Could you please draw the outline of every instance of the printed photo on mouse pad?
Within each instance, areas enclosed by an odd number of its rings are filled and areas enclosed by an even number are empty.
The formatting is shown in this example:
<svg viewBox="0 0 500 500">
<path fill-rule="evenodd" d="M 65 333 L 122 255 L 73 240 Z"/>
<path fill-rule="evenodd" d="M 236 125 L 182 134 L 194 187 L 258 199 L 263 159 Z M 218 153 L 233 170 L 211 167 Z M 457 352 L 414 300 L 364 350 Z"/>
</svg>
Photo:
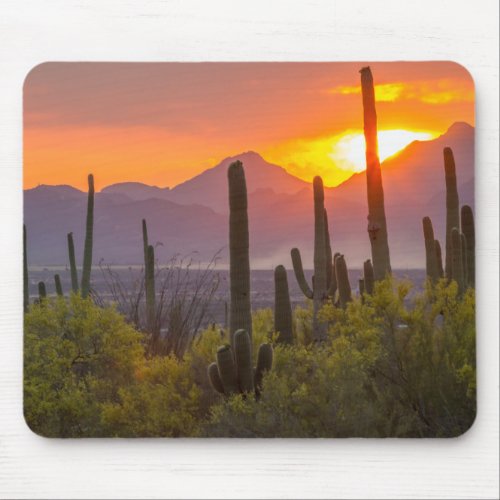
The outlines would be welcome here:
<svg viewBox="0 0 500 500">
<path fill-rule="evenodd" d="M 44 437 L 235 437 L 240 438 L 457 437 L 472 427 L 476 412 L 474 173 L 474 84 L 467 70 L 455 62 L 364 62 L 334 63 L 43 63 L 33 68 L 24 82 L 24 256 L 24 417 L 31 430 Z"/>
</svg>

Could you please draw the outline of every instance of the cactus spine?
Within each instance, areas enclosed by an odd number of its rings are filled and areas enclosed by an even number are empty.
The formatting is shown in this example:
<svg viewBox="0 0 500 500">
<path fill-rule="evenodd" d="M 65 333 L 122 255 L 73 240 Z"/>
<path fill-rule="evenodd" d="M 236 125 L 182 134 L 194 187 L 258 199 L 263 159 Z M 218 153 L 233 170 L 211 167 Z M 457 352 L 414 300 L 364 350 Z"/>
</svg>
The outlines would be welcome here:
<svg viewBox="0 0 500 500">
<path fill-rule="evenodd" d="M 460 234 L 457 228 L 453 228 L 451 232 L 451 239 L 452 245 L 451 252 L 451 278 L 457 282 L 460 294 L 464 289 L 463 262 L 462 253 L 462 239 Z"/>
<path fill-rule="evenodd" d="M 466 266 L 467 270 L 467 282 L 468 286 L 475 287 L 475 232 L 474 219 L 471 207 L 465 204 L 461 209 L 461 228 L 466 240 L 467 258 L 467 262 Z"/>
<path fill-rule="evenodd" d="M 364 133 L 366 145 L 366 170 L 368 205 L 368 232 L 371 245 L 374 274 L 376 280 L 382 280 L 391 270 L 384 200 L 384 196 L 380 163 L 378 152 L 377 125 L 377 120 L 373 79 L 370 67 L 360 69 L 363 104 L 364 120 Z"/>
<path fill-rule="evenodd" d="M 92 173 L 88 177 L 88 200 L 87 207 L 86 230 L 83 264 L 81 289 L 82 297 L 86 298 L 90 292 L 90 283 L 92 260 L 93 232 L 94 206 L 94 179 Z"/>
<path fill-rule="evenodd" d="M 441 246 L 438 240 L 436 239 L 434 243 L 435 243 L 436 262 L 438 275 L 439 279 L 444 277 L 444 272 L 442 259 L 442 255 Z"/>
<path fill-rule="evenodd" d="M 54 277 L 56 293 L 59 296 L 64 296 L 62 286 L 59 274 L 55 274 Z"/>
<path fill-rule="evenodd" d="M 431 219 L 428 217 L 424 217 L 422 221 L 423 225 L 423 230 L 425 243 L 426 257 L 426 274 L 429 279 L 435 282 L 439 279 L 439 275 L 434 235 L 432 223 Z"/>
<path fill-rule="evenodd" d="M 363 268 L 364 274 L 364 281 L 365 289 L 367 294 L 372 295 L 374 290 L 374 274 L 373 267 L 371 261 L 369 259 L 364 262 Z"/>
<path fill-rule="evenodd" d="M 339 301 L 341 306 L 344 307 L 352 300 L 351 290 L 346 263 L 343 255 L 339 255 L 335 260 L 335 270 L 337 279 L 337 283 L 339 295 Z"/>
<path fill-rule="evenodd" d="M 229 203 L 230 212 L 229 217 L 230 280 L 230 333 L 231 345 L 233 345 L 233 333 L 240 329 L 246 330 L 251 340 L 252 334 L 252 325 L 250 291 L 249 239 L 247 205 L 247 191 L 243 164 L 239 161 L 234 161 L 228 169 Z"/>
<path fill-rule="evenodd" d="M 322 178 L 317 175 L 313 181 L 314 203 L 314 218 L 315 222 L 314 241 L 314 277 L 312 291 L 307 283 L 304 275 L 301 256 L 297 248 L 292 249 L 291 254 L 294 271 L 299 286 L 306 297 L 313 299 L 313 336 L 316 341 L 324 340 L 326 333 L 326 325 L 320 323 L 318 319 L 318 313 L 324 302 L 327 297 L 327 246 L 326 237 L 328 233 L 325 227 L 324 193 Z"/>
<path fill-rule="evenodd" d="M 152 245 L 147 246 L 146 274 L 146 282 L 145 286 L 146 290 L 146 304 L 147 324 L 147 328 L 154 338 L 156 337 L 156 330 L 155 325 L 156 321 L 155 298 L 155 286 L 154 263 L 154 249 Z"/>
<path fill-rule="evenodd" d="M 457 186 L 455 163 L 453 153 L 450 147 L 446 147 L 443 151 L 445 172 L 446 192 L 446 251 L 445 274 L 448 279 L 453 278 L 452 273 L 452 257 L 453 253 L 452 244 L 452 230 L 455 228 L 460 229 L 459 216 L 459 202 Z"/>
<path fill-rule="evenodd" d="M 253 370 L 252 365 L 251 341 L 250 337 L 246 331 L 241 329 L 236 331 L 233 337 L 234 345 L 234 350 L 230 345 L 225 345 L 218 348 L 215 363 L 210 364 L 207 370 L 208 377 L 214 390 L 227 396 L 236 393 L 248 394 L 254 391 L 257 397 L 259 395 L 262 383 L 263 376 L 265 372 L 271 369 L 272 365 L 273 351 L 270 344 L 262 344 L 259 348 L 257 362 L 257 366 Z"/>
<path fill-rule="evenodd" d="M 274 322 L 274 331 L 279 334 L 278 339 L 279 342 L 289 344 L 293 344 L 292 310 L 289 293 L 287 274 L 284 266 L 280 265 L 275 268 L 274 276 L 275 286 L 275 299 Z"/>
<path fill-rule="evenodd" d="M 29 305 L 29 277 L 28 273 L 27 250 L 27 237 L 26 226 L 27 225 L 23 224 L 23 304 L 24 312 L 28 311 Z"/>
<path fill-rule="evenodd" d="M 78 280 L 78 276 L 76 264 L 74 245 L 73 238 L 73 234 L 68 232 L 67 236 L 68 248 L 70 267 L 71 278 L 72 288 L 73 292 L 77 293 L 79 289 Z"/>
<path fill-rule="evenodd" d="M 46 299 L 47 296 L 45 284 L 42 280 L 38 283 L 38 287 L 39 299 L 40 303 L 42 303 L 42 301 Z"/>
</svg>

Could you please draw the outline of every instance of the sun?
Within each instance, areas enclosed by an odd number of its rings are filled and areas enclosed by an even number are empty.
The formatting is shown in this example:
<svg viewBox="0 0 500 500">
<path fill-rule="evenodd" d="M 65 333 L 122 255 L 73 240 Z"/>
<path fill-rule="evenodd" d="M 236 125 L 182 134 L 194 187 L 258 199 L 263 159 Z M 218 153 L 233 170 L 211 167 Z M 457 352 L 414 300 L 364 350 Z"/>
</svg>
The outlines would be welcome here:
<svg viewBox="0 0 500 500">
<path fill-rule="evenodd" d="M 366 169 L 365 150 L 365 140 L 362 132 L 354 131 L 337 136 L 332 144 L 332 149 L 329 156 L 338 168 L 354 172 L 360 172 Z M 379 156 L 381 162 L 397 153 L 413 141 L 418 140 L 429 140 L 436 136 L 436 133 L 399 129 L 394 129 L 390 130 L 382 130 L 378 132 Z"/>
</svg>

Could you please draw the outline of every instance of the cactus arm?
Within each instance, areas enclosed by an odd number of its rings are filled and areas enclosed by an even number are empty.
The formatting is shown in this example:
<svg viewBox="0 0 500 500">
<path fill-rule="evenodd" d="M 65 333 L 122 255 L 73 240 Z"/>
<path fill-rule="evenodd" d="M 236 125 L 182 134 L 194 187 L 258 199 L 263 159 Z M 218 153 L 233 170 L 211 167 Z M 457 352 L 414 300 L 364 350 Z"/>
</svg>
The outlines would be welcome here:
<svg viewBox="0 0 500 500">
<path fill-rule="evenodd" d="M 214 362 L 208 366 L 207 372 L 209 380 L 213 389 L 218 392 L 222 394 L 224 394 L 224 388 L 218 372 L 217 364 Z"/>
<path fill-rule="evenodd" d="M 462 232 L 465 236 L 467 245 L 467 282 L 469 286 L 474 287 L 475 285 L 475 233 L 474 218 L 471 206 L 465 205 L 461 209 L 461 224 Z"/>
<path fill-rule="evenodd" d="M 445 269 L 445 274 L 448 279 L 452 278 L 452 256 L 453 252 L 452 247 L 452 232 L 453 228 L 460 229 L 459 220 L 459 200 L 458 195 L 456 173 L 454 157 L 451 148 L 445 147 L 443 151 L 445 173 L 446 191 L 446 246 Z"/>
<path fill-rule="evenodd" d="M 24 312 L 28 311 L 29 305 L 29 276 L 28 272 L 27 249 L 27 235 L 26 226 L 27 225 L 23 224 L 23 302 Z"/>
<path fill-rule="evenodd" d="M 252 337 L 252 325 L 250 291 L 249 231 L 248 226 L 247 199 L 247 190 L 243 165 L 239 160 L 231 164 L 228 169 L 229 205 L 230 210 L 229 218 L 230 288 L 230 337 L 232 345 L 234 332 L 239 329 L 245 329 L 250 337 Z"/>
<path fill-rule="evenodd" d="M 431 219 L 428 217 L 424 217 L 422 221 L 425 245 L 426 263 L 426 272 L 427 278 L 434 282 L 438 281 L 439 275 L 436 253 L 434 233 Z"/>
<path fill-rule="evenodd" d="M 291 250 L 291 255 L 293 267 L 296 279 L 299 286 L 306 298 L 313 299 L 313 292 L 309 286 L 307 282 L 304 274 L 300 252 L 296 247 Z"/>
<path fill-rule="evenodd" d="M 258 394 L 262 388 L 262 383 L 263 377 L 265 372 L 271 370 L 273 361 L 273 347 L 269 344 L 261 344 L 258 351 L 257 364 L 255 370 L 255 375 L 254 383 Z"/>
<path fill-rule="evenodd" d="M 442 255 L 441 246 L 438 240 L 436 238 L 435 243 L 436 260 L 437 268 L 438 278 L 443 278 L 444 274 L 442 258 Z"/>
<path fill-rule="evenodd" d="M 73 236 L 72 232 L 67 234 L 68 250 L 70 266 L 71 280 L 72 288 L 73 292 L 77 293 L 79 289 L 78 280 L 78 274 L 76 264 L 74 245 Z"/>
<path fill-rule="evenodd" d="M 245 330 L 240 329 L 235 332 L 234 337 L 234 352 L 238 376 L 239 388 L 242 393 L 249 393 L 254 391 L 254 378 L 252 360 L 252 349 L 250 337 Z"/>
<path fill-rule="evenodd" d="M 328 296 L 332 298 L 333 301 L 335 298 L 335 294 L 337 290 L 338 286 L 337 285 L 337 280 L 335 270 L 335 259 L 340 255 L 338 252 L 334 254 L 332 261 L 332 273 L 330 286 L 328 292 Z"/>
<path fill-rule="evenodd" d="M 92 173 L 88 177 L 88 200 L 87 207 L 86 230 L 83 263 L 81 289 L 82 297 L 87 297 L 90 292 L 90 283 L 92 260 L 93 234 L 94 212 L 94 179 Z"/>
<path fill-rule="evenodd" d="M 291 344 L 293 343 L 293 332 L 292 309 L 290 300 L 287 276 L 287 273 L 284 266 L 280 265 L 275 268 L 274 276 L 275 286 L 274 330 L 274 331 L 278 333 L 278 342 L 282 343 Z"/>
<path fill-rule="evenodd" d="M 64 296 L 62 286 L 59 274 L 55 274 L 54 277 L 56 293 L 59 296 Z"/>
<path fill-rule="evenodd" d="M 375 280 L 380 280 L 391 273 L 387 228 L 385 212 L 382 176 L 378 152 L 377 123 L 373 77 L 369 66 L 360 70 L 361 78 L 364 124 L 364 132 L 366 147 L 366 171 L 368 206 L 368 230 L 371 246 Z"/>
<path fill-rule="evenodd" d="M 237 374 L 237 368 L 233 356 L 233 352 L 229 344 L 218 348 L 216 357 L 219 376 L 223 386 L 225 395 L 229 395 L 239 392 L 239 388 Z"/>
</svg>

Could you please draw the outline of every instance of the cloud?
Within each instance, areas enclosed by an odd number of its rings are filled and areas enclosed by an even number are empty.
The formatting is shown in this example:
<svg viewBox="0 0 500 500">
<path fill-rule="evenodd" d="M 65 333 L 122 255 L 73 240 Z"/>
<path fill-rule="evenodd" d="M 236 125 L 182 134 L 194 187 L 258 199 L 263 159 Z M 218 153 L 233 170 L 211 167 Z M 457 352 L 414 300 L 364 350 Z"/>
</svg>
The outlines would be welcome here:
<svg viewBox="0 0 500 500">
<path fill-rule="evenodd" d="M 377 102 L 393 102 L 397 100 L 415 100 L 430 104 L 446 104 L 452 102 L 472 102 L 474 99 L 474 91 L 467 82 L 448 79 L 442 79 L 419 82 L 394 82 L 375 85 L 375 94 Z M 361 85 L 349 86 L 343 86 L 341 85 L 328 90 L 328 93 L 340 95 L 361 94 Z"/>
</svg>

